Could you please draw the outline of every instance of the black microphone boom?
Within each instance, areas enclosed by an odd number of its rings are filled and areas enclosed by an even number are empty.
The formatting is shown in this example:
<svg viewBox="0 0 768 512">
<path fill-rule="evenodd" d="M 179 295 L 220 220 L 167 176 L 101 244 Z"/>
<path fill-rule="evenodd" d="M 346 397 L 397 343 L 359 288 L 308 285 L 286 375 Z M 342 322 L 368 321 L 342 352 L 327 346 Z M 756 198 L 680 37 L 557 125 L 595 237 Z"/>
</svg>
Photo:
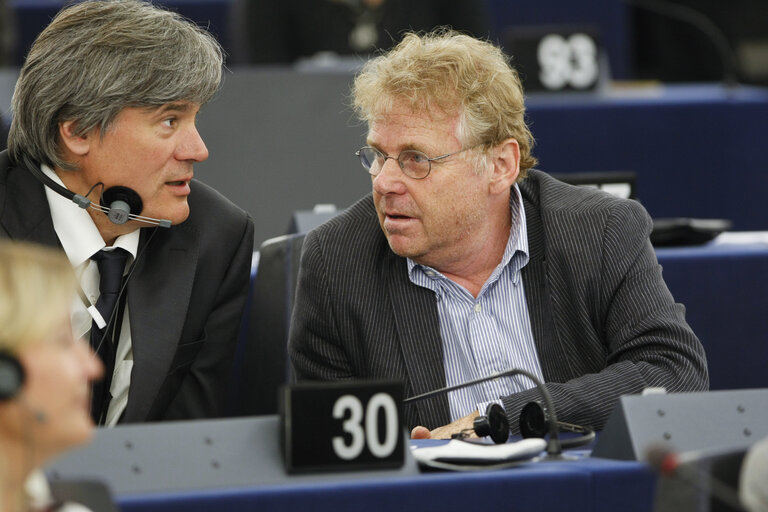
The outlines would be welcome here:
<svg viewBox="0 0 768 512">
<path fill-rule="evenodd" d="M 697 9 L 683 5 L 672 4 L 668 2 L 656 0 L 624 0 L 628 4 L 641 9 L 649 11 L 661 16 L 677 20 L 694 27 L 703 33 L 715 47 L 719 55 L 723 70 L 722 76 L 723 82 L 727 87 L 734 87 L 738 81 L 738 64 L 731 45 L 723 31 L 708 17 Z"/>
<path fill-rule="evenodd" d="M 431 391 L 404 399 L 403 403 L 415 402 L 435 396 L 481 383 L 507 376 L 522 375 L 526 377 L 534 383 L 539 391 L 549 411 L 550 422 L 549 423 L 549 439 L 547 443 L 547 450 L 548 458 L 561 458 L 562 450 L 558 435 L 558 423 L 552 399 L 548 391 L 542 382 L 534 374 L 522 369 L 511 369 L 463 383 Z"/>
</svg>

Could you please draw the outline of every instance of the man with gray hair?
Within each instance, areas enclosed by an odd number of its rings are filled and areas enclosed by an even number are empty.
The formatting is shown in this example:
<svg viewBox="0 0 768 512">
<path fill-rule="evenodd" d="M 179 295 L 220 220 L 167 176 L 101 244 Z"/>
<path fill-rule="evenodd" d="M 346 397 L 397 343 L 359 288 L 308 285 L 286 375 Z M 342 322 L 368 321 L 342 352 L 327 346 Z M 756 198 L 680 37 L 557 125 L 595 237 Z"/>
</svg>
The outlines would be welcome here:
<svg viewBox="0 0 768 512">
<path fill-rule="evenodd" d="M 354 81 L 353 100 L 360 117 L 368 124 L 367 144 L 356 153 L 372 181 L 372 192 L 340 215 L 307 234 L 302 253 L 288 350 L 298 379 L 331 380 L 370 378 L 403 379 L 408 397 L 513 369 L 522 369 L 544 381 L 561 421 L 601 428 L 621 394 L 641 392 L 645 387 L 665 387 L 669 392 L 704 390 L 709 385 L 704 351 L 664 283 L 649 237 L 652 222 L 639 203 L 568 185 L 534 169 L 533 138 L 525 122 L 524 98 L 520 80 L 499 47 L 458 33 L 440 31 L 426 35 L 408 34 L 393 50 L 368 62 Z M 492 402 L 501 402 L 514 431 L 522 408 L 541 397 L 528 379 L 507 377 L 406 405 L 404 414 L 413 436 L 444 436 L 472 427 L 473 419 Z"/>
<path fill-rule="evenodd" d="M 176 14 L 139 0 L 85 1 L 63 9 L 36 39 L 21 70 L 12 100 L 13 116 L 6 152 L 0 153 L 0 237 L 31 241 L 62 248 L 77 271 L 82 291 L 71 313 L 76 336 L 88 336 L 107 368 L 104 385 L 94 386 L 90 409 L 95 422 L 103 424 L 215 417 L 222 415 L 239 323 L 246 299 L 253 242 L 253 223 L 247 214 L 207 186 L 193 179 L 193 164 L 209 157 L 195 124 L 198 111 L 219 89 L 223 63 L 222 49 L 211 35 Z"/>
</svg>

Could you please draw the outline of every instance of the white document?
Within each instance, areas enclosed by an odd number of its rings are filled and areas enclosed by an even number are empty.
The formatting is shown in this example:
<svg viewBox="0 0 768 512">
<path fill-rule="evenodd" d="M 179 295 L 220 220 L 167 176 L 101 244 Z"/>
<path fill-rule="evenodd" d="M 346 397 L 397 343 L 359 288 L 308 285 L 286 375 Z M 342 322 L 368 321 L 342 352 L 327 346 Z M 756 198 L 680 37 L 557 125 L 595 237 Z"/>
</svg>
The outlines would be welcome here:
<svg viewBox="0 0 768 512">
<path fill-rule="evenodd" d="M 545 450 L 547 444 L 545 440 L 540 438 L 528 438 L 516 442 L 500 444 L 486 444 L 457 440 L 453 440 L 439 446 L 417 447 L 412 448 L 412 454 L 417 461 L 426 463 L 431 461 L 472 464 L 489 464 L 509 462 L 529 459 L 535 457 Z"/>
</svg>

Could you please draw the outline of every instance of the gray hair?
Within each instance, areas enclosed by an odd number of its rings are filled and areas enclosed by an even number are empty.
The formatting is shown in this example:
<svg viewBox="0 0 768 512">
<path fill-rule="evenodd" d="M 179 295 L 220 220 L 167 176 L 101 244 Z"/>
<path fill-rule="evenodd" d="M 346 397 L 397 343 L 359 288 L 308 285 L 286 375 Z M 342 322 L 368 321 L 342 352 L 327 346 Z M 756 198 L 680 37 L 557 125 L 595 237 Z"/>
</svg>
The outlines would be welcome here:
<svg viewBox="0 0 768 512">
<path fill-rule="evenodd" d="M 98 127 L 102 137 L 119 113 L 126 107 L 151 108 L 183 100 L 203 105 L 217 92 L 222 77 L 223 53 L 220 45 L 210 34 L 179 15 L 140 0 L 93 0 L 76 4 L 61 11 L 35 41 L 21 70 L 12 99 L 13 118 L 8 141 L 10 157 L 17 162 L 36 163 L 72 170 L 76 167 L 63 159 L 59 147 L 59 122 L 74 121 L 75 134 L 82 136 Z"/>
</svg>

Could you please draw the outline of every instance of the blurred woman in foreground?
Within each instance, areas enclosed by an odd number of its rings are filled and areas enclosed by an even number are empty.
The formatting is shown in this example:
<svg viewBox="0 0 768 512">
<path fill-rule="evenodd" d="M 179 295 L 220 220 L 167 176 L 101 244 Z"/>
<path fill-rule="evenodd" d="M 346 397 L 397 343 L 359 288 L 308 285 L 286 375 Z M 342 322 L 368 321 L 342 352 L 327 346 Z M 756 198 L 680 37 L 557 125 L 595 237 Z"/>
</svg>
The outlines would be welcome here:
<svg viewBox="0 0 768 512">
<path fill-rule="evenodd" d="M 85 510 L 81 507 L 66 505 L 54 506 L 44 477 L 38 469 L 55 456 L 90 439 L 95 429 L 89 413 L 89 381 L 100 377 L 104 369 L 85 341 L 73 337 L 70 319 L 70 309 L 77 285 L 71 266 L 63 253 L 32 245 L 2 241 L 0 245 L 0 511 L 15 512 L 30 510 Z"/>
</svg>

